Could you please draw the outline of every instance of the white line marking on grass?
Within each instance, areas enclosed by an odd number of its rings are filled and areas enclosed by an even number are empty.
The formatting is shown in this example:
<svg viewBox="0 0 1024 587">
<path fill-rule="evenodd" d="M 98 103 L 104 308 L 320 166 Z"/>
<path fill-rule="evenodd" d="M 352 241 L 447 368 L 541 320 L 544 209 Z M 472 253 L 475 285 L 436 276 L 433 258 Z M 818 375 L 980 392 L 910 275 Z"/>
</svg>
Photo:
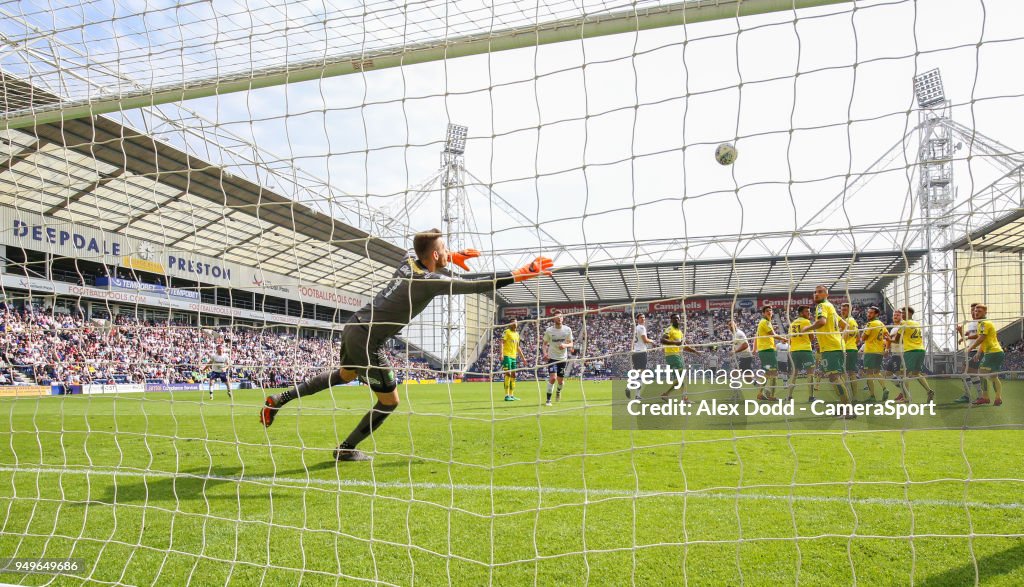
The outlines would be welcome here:
<svg viewBox="0 0 1024 587">
<path fill-rule="evenodd" d="M 1011 502 L 995 503 L 930 499 L 852 498 L 837 496 L 775 495 L 771 494 L 714 492 L 698 490 L 680 491 L 639 491 L 594 488 L 585 490 L 580 488 L 438 483 L 425 482 L 373 481 L 372 480 L 271 477 L 267 476 L 230 476 L 149 470 L 84 467 L 77 468 L 31 467 L 0 465 L 0 473 L 16 473 L 50 475 L 111 476 L 135 478 L 169 478 L 241 483 L 245 482 L 294 488 L 313 486 L 339 488 L 420 489 L 427 490 L 501 492 L 534 494 L 541 493 L 631 498 L 636 497 L 684 497 L 691 499 L 772 501 L 802 503 L 830 503 L 893 506 L 913 506 L 1002 510 L 1024 510 L 1024 503 Z"/>
</svg>

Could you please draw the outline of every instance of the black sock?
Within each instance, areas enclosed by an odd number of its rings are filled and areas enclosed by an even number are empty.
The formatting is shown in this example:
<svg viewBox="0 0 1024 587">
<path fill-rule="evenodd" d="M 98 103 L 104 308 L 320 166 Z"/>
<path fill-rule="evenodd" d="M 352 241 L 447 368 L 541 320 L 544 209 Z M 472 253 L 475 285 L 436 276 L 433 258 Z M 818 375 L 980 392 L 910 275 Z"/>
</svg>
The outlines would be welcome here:
<svg viewBox="0 0 1024 587">
<path fill-rule="evenodd" d="M 296 385 L 294 388 L 280 394 L 279 398 L 278 405 L 282 405 L 296 398 L 315 394 L 336 385 L 343 383 L 338 370 L 332 370 L 321 373 Z"/>
<path fill-rule="evenodd" d="M 385 405 L 378 401 L 376 405 L 364 416 L 356 427 L 340 447 L 348 450 L 354 448 L 380 426 L 387 417 L 396 409 L 397 405 Z"/>
</svg>

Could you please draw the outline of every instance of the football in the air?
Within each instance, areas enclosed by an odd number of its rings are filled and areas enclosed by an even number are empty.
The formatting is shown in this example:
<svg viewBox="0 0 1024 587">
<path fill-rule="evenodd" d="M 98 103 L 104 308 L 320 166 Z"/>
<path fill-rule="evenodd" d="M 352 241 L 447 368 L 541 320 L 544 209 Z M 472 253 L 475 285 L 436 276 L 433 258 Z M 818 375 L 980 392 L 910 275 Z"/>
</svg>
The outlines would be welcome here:
<svg viewBox="0 0 1024 587">
<path fill-rule="evenodd" d="M 722 143 L 716 148 L 715 157 L 719 164 L 724 165 L 731 165 L 736 160 L 738 153 L 735 147 L 729 143 Z"/>
</svg>

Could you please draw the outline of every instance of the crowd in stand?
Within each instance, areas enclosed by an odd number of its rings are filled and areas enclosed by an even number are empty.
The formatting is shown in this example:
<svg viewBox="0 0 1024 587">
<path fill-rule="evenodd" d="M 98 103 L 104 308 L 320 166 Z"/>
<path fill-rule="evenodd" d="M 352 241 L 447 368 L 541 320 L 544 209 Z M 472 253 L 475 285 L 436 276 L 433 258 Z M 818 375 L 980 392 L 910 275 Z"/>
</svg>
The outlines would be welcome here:
<svg viewBox="0 0 1024 587">
<path fill-rule="evenodd" d="M 1017 374 L 1024 374 L 1024 341 L 1018 341 L 1004 347 L 1005 357 L 1003 365 L 1003 370 Z"/>
<path fill-rule="evenodd" d="M 230 349 L 233 377 L 265 384 L 289 381 L 302 376 L 310 370 L 324 367 L 332 357 L 338 357 L 336 343 L 326 339 L 302 338 L 256 329 L 215 330 L 199 328 L 171 321 L 152 323 L 121 315 L 112 320 L 92 319 L 25 306 L 19 309 L 0 308 L 0 361 L 5 383 L 69 384 L 162 382 L 167 383 L 201 382 L 205 379 L 208 363 L 217 342 L 221 341 Z"/>
<path fill-rule="evenodd" d="M 197 383 L 205 381 L 208 371 L 207 364 L 217 342 L 223 342 L 231 357 L 233 380 L 248 380 L 259 387 L 281 387 L 338 363 L 339 347 L 338 339 L 304 337 L 255 328 L 211 329 L 164 321 L 153 323 L 122 315 L 106 320 L 59 313 L 32 306 L 0 307 L 0 384 L 31 384 L 146 383 Z M 569 374 L 591 378 L 619 376 L 628 369 L 635 322 L 629 313 L 566 314 L 565 322 L 573 331 L 575 340 Z M 687 354 L 689 364 L 707 367 L 729 367 L 732 358 L 728 320 L 735 319 L 741 329 L 753 338 L 760 315 L 757 310 L 687 312 L 683 318 L 686 344 L 700 349 L 700 355 Z M 523 320 L 518 324 L 524 361 L 520 365 L 519 378 L 545 377 L 541 338 L 550 321 Z M 398 340 L 387 352 L 399 379 L 435 379 L 444 377 L 424 360 L 413 358 Z M 491 344 L 466 374 L 500 377 L 502 325 L 495 328 Z M 668 325 L 670 312 L 648 314 L 647 334 L 656 344 Z M 1024 342 L 1008 346 L 1005 370 L 1024 372 Z M 790 320 L 780 310 L 774 318 L 775 331 L 783 335 Z M 854 307 L 853 316 L 862 326 L 865 322 L 864 307 Z M 662 360 L 657 344 L 650 357 L 653 365 Z"/>
<path fill-rule="evenodd" d="M 0 306 L 0 384 L 19 384 L 164 383 L 197 383 L 205 381 L 209 371 L 209 362 L 217 343 L 222 343 L 231 359 L 231 376 L 235 381 L 247 380 L 260 387 L 281 387 L 338 363 L 340 352 L 338 339 L 303 337 L 254 328 L 201 328 L 172 321 L 148 322 L 120 314 L 112 319 L 92 319 L 28 305 L 17 308 Z M 387 351 L 400 378 L 414 377 L 419 378 L 438 377 L 423 360 L 408 357 L 403 346 L 397 343 Z"/>
</svg>

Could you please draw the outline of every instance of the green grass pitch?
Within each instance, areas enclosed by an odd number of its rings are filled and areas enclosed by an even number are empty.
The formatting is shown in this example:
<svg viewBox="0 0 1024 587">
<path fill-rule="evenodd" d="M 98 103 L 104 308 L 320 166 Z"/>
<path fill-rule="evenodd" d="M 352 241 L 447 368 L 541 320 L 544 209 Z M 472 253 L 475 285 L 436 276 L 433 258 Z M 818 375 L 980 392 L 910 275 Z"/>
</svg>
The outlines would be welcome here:
<svg viewBox="0 0 1024 587">
<path fill-rule="evenodd" d="M 0 575 L 0 581 L 25 584 L 246 585 L 424 584 L 499 585 L 569 584 L 810 585 L 1017 585 L 1024 584 L 1024 487 L 1020 431 L 802 432 L 748 432 L 612 431 L 609 383 L 568 381 L 560 403 L 546 409 L 537 383 L 519 383 L 520 402 L 504 403 L 501 384 L 413 385 L 401 388 L 402 406 L 362 448 L 375 451 L 374 463 L 335 463 L 330 453 L 372 403 L 367 388 L 339 388 L 288 405 L 268 431 L 256 423 L 261 391 L 237 391 L 232 405 L 221 391 L 212 402 L 196 392 L 1 399 L 0 411 L 0 557 L 77 557 L 87 562 L 80 576 Z M 1021 401 L 1023 385 L 1006 384 L 1007 401 Z M 952 383 L 940 383 L 942 399 L 957 392 Z"/>
</svg>

